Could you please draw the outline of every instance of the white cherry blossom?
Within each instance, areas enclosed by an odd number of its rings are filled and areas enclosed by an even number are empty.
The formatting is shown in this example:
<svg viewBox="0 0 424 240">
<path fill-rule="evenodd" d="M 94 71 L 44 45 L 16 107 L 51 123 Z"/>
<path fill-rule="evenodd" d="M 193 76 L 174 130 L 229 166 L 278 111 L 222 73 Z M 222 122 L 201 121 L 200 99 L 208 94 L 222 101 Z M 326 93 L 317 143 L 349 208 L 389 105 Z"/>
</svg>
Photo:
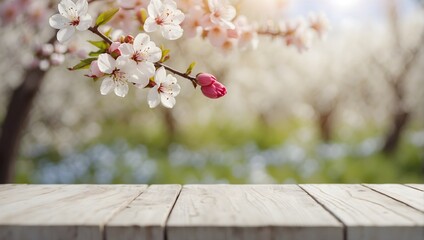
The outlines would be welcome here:
<svg viewBox="0 0 424 240">
<path fill-rule="evenodd" d="M 148 6 L 148 17 L 144 24 L 144 30 L 147 32 L 152 32 L 156 31 L 160 29 L 163 37 L 169 40 L 175 40 L 181 37 L 183 33 L 183 30 L 180 25 L 184 19 L 184 15 L 181 11 L 177 9 L 177 6 L 175 2 L 171 0 L 164 0 L 163 2 L 160 0 L 152 0 Z"/>
<path fill-rule="evenodd" d="M 256 30 L 256 26 L 249 24 L 247 18 L 244 16 L 240 16 L 234 21 L 235 25 L 235 29 L 233 30 L 228 30 L 231 31 L 235 31 L 236 33 L 236 37 L 238 40 L 238 45 L 241 49 L 245 49 L 249 47 L 253 49 L 257 48 L 259 42 L 258 35 Z"/>
<path fill-rule="evenodd" d="M 138 71 L 139 80 L 137 85 L 142 88 L 148 85 L 150 76 L 151 78 L 155 73 L 155 68 L 154 63 L 160 60 L 162 55 L 162 52 L 160 48 L 156 46 L 154 42 L 149 40 L 151 39 L 147 34 L 141 33 L 135 37 L 133 44 L 126 43 L 119 45 L 119 50 L 122 56 L 129 58 L 129 67 L 134 69 Z"/>
<path fill-rule="evenodd" d="M 92 22 L 92 17 L 88 13 L 88 4 L 87 0 L 79 0 L 75 3 L 70 0 L 62 0 L 58 6 L 59 14 L 56 14 L 49 18 L 49 22 L 50 26 L 54 28 L 59 30 L 57 34 L 57 40 L 60 42 L 65 42 L 70 39 L 75 32 L 75 28 L 80 31 L 84 31 L 88 29 Z"/>
<path fill-rule="evenodd" d="M 230 29 L 234 29 L 235 27 L 232 21 L 236 15 L 236 11 L 234 7 L 226 0 L 208 0 L 208 5 L 210 13 L 211 11 L 210 18 L 210 19 L 212 23 L 221 25 L 226 28 Z"/>
<path fill-rule="evenodd" d="M 127 57 L 122 56 L 117 58 L 116 60 L 110 55 L 105 53 L 100 55 L 97 62 L 99 70 L 106 75 L 106 76 L 101 85 L 100 89 L 101 95 L 107 95 L 113 88 L 116 95 L 121 97 L 125 97 L 129 90 L 128 81 L 136 84 L 140 84 L 142 77 L 137 69 L 133 69 L 130 64 L 127 63 L 130 61 Z"/>
<path fill-rule="evenodd" d="M 221 47 L 226 40 L 227 42 L 228 36 L 228 29 L 227 29 L 220 25 L 215 25 L 215 26 L 209 29 L 207 33 L 207 37 L 212 45 L 216 47 Z"/>
<path fill-rule="evenodd" d="M 161 66 L 156 72 L 155 77 L 155 81 L 156 85 L 153 88 L 149 90 L 148 99 L 149 108 L 153 108 L 157 106 L 161 103 L 164 107 L 171 108 L 175 105 L 176 101 L 175 98 L 179 93 L 181 88 L 177 83 L 177 79 L 173 76 L 169 74 L 166 74 L 166 70 Z"/>
<path fill-rule="evenodd" d="M 327 17 L 323 14 L 321 13 L 319 14 L 313 14 L 309 16 L 309 22 L 310 28 L 314 30 L 318 35 L 321 38 L 325 38 L 326 33 L 327 33 L 330 28 L 329 21 Z"/>
<path fill-rule="evenodd" d="M 197 36 L 202 30 L 202 27 L 205 26 L 209 19 L 209 16 L 205 14 L 204 10 L 199 6 L 195 6 L 191 8 L 190 9 L 183 22 L 182 21 L 182 26 L 184 30 L 185 36 L 189 37 L 189 38 Z"/>
</svg>

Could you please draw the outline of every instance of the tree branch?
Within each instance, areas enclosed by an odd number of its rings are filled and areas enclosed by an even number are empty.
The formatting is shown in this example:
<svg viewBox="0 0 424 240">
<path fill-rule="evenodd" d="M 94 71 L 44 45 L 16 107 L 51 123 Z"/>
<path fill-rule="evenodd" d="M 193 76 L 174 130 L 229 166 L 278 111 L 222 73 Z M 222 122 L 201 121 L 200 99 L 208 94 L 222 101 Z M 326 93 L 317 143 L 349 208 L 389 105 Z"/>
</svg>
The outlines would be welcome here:
<svg viewBox="0 0 424 240">
<path fill-rule="evenodd" d="M 195 88 L 197 87 L 197 81 L 195 77 L 191 76 L 188 74 L 184 73 L 172 68 L 173 67 L 168 66 L 163 63 L 159 62 L 156 62 L 155 65 L 157 67 L 163 67 L 167 70 L 177 75 L 187 79 L 190 80 Z M 113 42 L 112 40 L 101 32 L 99 31 L 98 27 L 90 27 L 88 30 L 95 34 L 101 38 L 107 43 L 111 45 Z"/>
</svg>

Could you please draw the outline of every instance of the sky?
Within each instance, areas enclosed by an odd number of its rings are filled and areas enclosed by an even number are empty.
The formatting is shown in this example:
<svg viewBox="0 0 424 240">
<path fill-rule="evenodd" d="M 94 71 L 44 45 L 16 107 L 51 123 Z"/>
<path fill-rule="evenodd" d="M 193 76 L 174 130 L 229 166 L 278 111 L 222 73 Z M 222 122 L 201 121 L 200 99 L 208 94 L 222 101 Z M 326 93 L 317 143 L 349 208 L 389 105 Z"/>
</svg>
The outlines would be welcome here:
<svg viewBox="0 0 424 240">
<path fill-rule="evenodd" d="M 378 21 L 384 18 L 386 13 L 385 12 L 384 5 L 387 0 L 290 0 L 287 11 L 287 15 L 290 17 L 295 17 L 310 12 L 322 12 L 326 14 L 333 26 L 342 25 L 353 22 L 361 23 L 371 21 Z M 416 9 L 418 5 L 416 0 L 395 0 L 398 2 L 400 9 L 400 14 L 404 16 L 408 15 Z"/>
</svg>

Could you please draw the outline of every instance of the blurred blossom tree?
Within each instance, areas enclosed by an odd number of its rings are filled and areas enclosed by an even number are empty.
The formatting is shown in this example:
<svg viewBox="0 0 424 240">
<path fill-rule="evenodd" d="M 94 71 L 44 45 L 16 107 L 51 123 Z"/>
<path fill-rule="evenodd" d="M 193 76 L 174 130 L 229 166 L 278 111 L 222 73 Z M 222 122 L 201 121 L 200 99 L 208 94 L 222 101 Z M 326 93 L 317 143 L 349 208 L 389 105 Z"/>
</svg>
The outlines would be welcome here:
<svg viewBox="0 0 424 240">
<path fill-rule="evenodd" d="M 176 40 L 182 37 L 200 37 L 206 40 L 220 52 L 228 54 L 232 51 L 256 48 L 259 35 L 282 39 L 287 46 L 295 46 L 300 52 L 308 49 L 311 32 L 316 32 L 320 36 L 324 34 L 328 25 L 325 16 L 317 15 L 305 21 L 267 21 L 264 25 L 251 21 L 237 12 L 235 7 L 228 0 L 147 0 L 133 1 L 61 0 L 57 6 L 56 1 L 44 0 L 40 1 L 30 0 L 6 0 L 1 3 L 0 14 L 2 26 L 12 25 L 16 26 L 35 25 L 34 30 L 28 33 L 23 28 L 21 34 L 26 36 L 26 43 L 32 46 L 34 54 L 31 61 L 27 61 L 23 79 L 19 86 L 12 92 L 5 116 L 0 141 L 0 183 L 11 181 L 13 173 L 13 166 L 32 105 L 47 73 L 54 66 L 61 65 L 66 58 L 82 60 L 69 70 L 89 70 L 85 75 L 96 81 L 101 79 L 100 94 L 105 95 L 113 92 L 120 97 L 124 97 L 128 94 L 130 85 L 140 89 L 149 89 L 147 95 L 148 105 L 152 108 L 161 105 L 169 109 L 174 106 L 181 89 L 176 76 L 189 80 L 194 87 L 200 86 L 204 95 L 210 98 L 218 98 L 226 95 L 226 88 L 212 76 L 208 81 L 199 80 L 200 75 L 192 76 L 195 63 L 191 64 L 183 71 L 168 66 L 165 62 L 170 59 L 170 51 L 151 37 L 153 32 L 158 32 L 165 40 Z M 47 24 L 47 18 L 51 27 L 58 30 L 56 36 L 42 44 L 36 44 L 50 34 L 41 31 Z M 170 132 L 176 131 L 171 114 L 168 110 L 165 114 Z M 87 40 L 92 46 L 88 52 L 83 46 Z M 186 55 L 176 56 L 183 59 Z M 57 8 L 59 12 L 53 15 Z"/>
<path fill-rule="evenodd" d="M 387 64 L 382 63 L 380 57 L 375 56 L 374 58 L 377 65 L 383 73 L 388 85 L 392 92 L 393 98 L 392 111 L 391 115 L 392 115 L 390 126 L 387 132 L 382 150 L 385 153 L 391 153 L 395 151 L 400 141 L 402 134 L 410 120 L 413 110 L 406 102 L 406 87 L 409 76 L 414 69 L 418 67 L 420 58 L 424 49 L 424 29 L 417 29 L 416 32 L 417 39 L 414 39 L 414 42 L 409 44 L 402 41 L 402 27 L 399 18 L 399 4 L 396 0 L 386 1 L 386 3 L 388 20 L 391 34 L 392 48 L 386 50 L 390 58 L 395 58 L 400 67 L 392 69 L 390 65 L 390 61 L 386 61 Z"/>
</svg>

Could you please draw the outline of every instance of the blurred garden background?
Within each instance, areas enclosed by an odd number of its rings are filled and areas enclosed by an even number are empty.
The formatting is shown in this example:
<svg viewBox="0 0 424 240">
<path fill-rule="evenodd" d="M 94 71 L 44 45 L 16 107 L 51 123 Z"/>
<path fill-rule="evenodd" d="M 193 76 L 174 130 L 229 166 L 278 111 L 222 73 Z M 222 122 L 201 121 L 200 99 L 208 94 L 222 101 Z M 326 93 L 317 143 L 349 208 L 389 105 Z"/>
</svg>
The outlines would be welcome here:
<svg viewBox="0 0 424 240">
<path fill-rule="evenodd" d="M 238 11 L 259 22 L 308 16 L 312 11 L 327 14 L 331 27 L 325 39 L 312 42 L 309 50 L 300 53 L 294 48 L 289 48 L 280 40 L 261 37 L 258 49 L 222 53 L 200 38 L 164 43 L 172 52 L 171 64 L 183 70 L 192 60 L 197 61 L 196 71 L 213 73 L 227 86 L 228 94 L 219 100 L 208 99 L 190 87 L 190 81 L 179 80 L 183 87 L 173 110 L 163 108 L 149 109 L 146 103 L 146 95 L 133 91 L 124 99 L 113 95 L 103 96 L 99 94 L 99 83 L 83 77 L 80 72 L 70 72 L 65 68 L 78 62 L 72 59 L 48 72 L 31 109 L 13 169 L 11 181 L 21 183 L 286 183 L 322 182 L 343 183 L 424 182 L 424 2 L 416 0 L 238 0 Z M 24 65 L 29 51 L 24 45 L 16 44 L 16 38 L 26 31 L 27 26 L 1 26 L 0 71 L 0 121 L 4 121 L 12 93 L 21 83 L 25 72 Z M 49 29 L 43 34 L 48 36 L 53 31 Z"/>
</svg>

